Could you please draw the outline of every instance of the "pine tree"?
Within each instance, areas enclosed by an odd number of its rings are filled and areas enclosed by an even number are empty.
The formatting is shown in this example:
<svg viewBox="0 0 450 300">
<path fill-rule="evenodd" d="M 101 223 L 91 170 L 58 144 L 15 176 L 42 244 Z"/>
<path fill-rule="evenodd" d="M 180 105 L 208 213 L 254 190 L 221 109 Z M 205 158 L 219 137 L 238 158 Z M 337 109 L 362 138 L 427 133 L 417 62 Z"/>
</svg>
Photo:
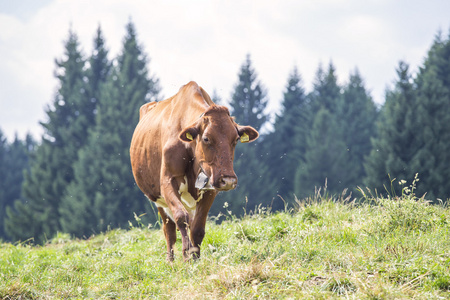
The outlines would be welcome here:
<svg viewBox="0 0 450 300">
<path fill-rule="evenodd" d="M 4 215 L 4 210 L 6 206 L 6 203 L 7 199 L 5 196 L 5 184 L 7 176 L 6 157 L 7 146 L 7 142 L 6 137 L 2 135 L 4 134 L 0 128 L 0 238 L 5 238 L 4 227 L 3 229 Z"/>
<path fill-rule="evenodd" d="M 326 108 L 333 116 L 338 112 L 343 101 L 341 94 L 341 88 L 337 82 L 337 77 L 335 73 L 336 71 L 334 65 L 330 62 L 327 72 L 324 72 L 320 64 L 316 73 L 315 80 L 313 84 L 313 91 L 309 95 L 310 100 L 311 102 L 312 114 L 316 113 L 322 108 Z"/>
<path fill-rule="evenodd" d="M 270 178 L 274 181 L 275 187 L 275 192 L 288 202 L 293 200 L 295 177 L 296 170 L 302 159 L 303 154 L 305 151 L 305 142 L 309 127 L 308 120 L 308 105 L 301 78 L 296 67 L 289 76 L 287 85 L 285 90 L 280 114 L 276 115 L 274 126 L 274 131 L 265 138 L 263 142 L 268 154 L 267 165 L 270 170 Z M 278 209 L 283 208 L 282 203 L 279 201 L 274 203 L 274 209 Z"/>
<path fill-rule="evenodd" d="M 373 148 L 366 164 L 367 177 L 366 183 L 369 187 L 381 189 L 380 184 L 388 184 L 386 178 L 388 173 L 391 179 L 404 180 L 410 183 L 418 172 L 420 181 L 416 187 L 416 195 L 421 196 L 426 194 L 426 198 L 434 201 L 438 199 L 447 200 L 450 196 L 450 172 L 447 166 L 450 159 L 450 104 L 450 39 L 442 40 L 440 33 L 430 49 L 424 63 L 414 81 L 409 73 L 407 64 L 401 62 L 397 71 L 399 78 L 394 90 L 387 93 L 385 105 L 382 111 L 382 118 L 378 124 L 378 136 L 373 141 Z M 394 184 L 392 192 L 388 187 L 388 192 L 397 194 L 401 192 L 401 186 Z"/>
<path fill-rule="evenodd" d="M 421 146 L 418 139 L 417 133 L 422 129 L 413 124 L 416 117 L 416 92 L 414 88 L 408 64 L 400 61 L 397 71 L 398 79 L 393 90 L 387 91 L 385 103 L 378 122 L 376 137 L 372 139 L 372 150 L 366 160 L 365 167 L 367 175 L 365 182 L 366 186 L 380 194 L 390 193 L 399 194 L 402 187 L 393 184 L 391 191 L 391 183 L 390 181 L 394 179 L 412 181 L 417 171 L 410 166 L 418 150 Z"/>
<path fill-rule="evenodd" d="M 252 65 L 250 55 L 247 55 L 246 61 L 244 63 L 241 67 L 239 75 L 238 74 L 239 79 L 231 99 L 230 106 L 233 115 L 238 123 L 252 126 L 259 131 L 266 122 L 267 118 L 265 111 L 268 101 L 265 89 L 257 79 L 257 75 Z"/>
<path fill-rule="evenodd" d="M 362 186 L 362 180 L 366 176 L 363 164 L 365 157 L 369 155 L 371 148 L 370 138 L 375 136 L 375 123 L 377 116 L 377 110 L 374 102 L 366 90 L 362 79 L 357 69 L 355 73 L 350 75 L 349 83 L 345 86 L 343 94 L 343 102 L 340 108 L 339 117 L 343 132 L 343 137 L 346 147 L 349 152 L 349 163 L 346 169 L 346 173 L 349 177 L 348 181 L 352 185 L 348 187 L 353 189 L 358 186 Z"/>
<path fill-rule="evenodd" d="M 118 58 L 117 68 L 114 69 L 106 84 L 102 85 L 95 128 L 89 134 L 89 142 L 85 148 L 80 151 L 80 159 L 75 165 L 75 181 L 69 186 L 67 195 L 63 200 L 63 207 L 61 211 L 63 227 L 66 231 L 79 236 L 88 236 L 94 232 L 104 231 L 109 227 L 126 227 L 129 220 L 133 220 L 133 213 L 139 214 L 150 211 L 148 202 L 135 184 L 131 169 L 129 154 L 129 145 L 132 134 L 139 118 L 139 107 L 147 101 L 158 99 L 159 88 L 157 79 L 149 78 L 147 67 L 147 58 L 137 41 L 134 25 L 130 22 L 127 26 L 127 33 L 124 40 L 122 53 Z M 71 212 L 75 213 L 75 218 L 68 219 Z"/>
<path fill-rule="evenodd" d="M 333 194 L 340 193 L 348 187 L 347 177 L 345 173 L 349 160 L 348 154 L 342 136 L 341 130 L 335 117 L 329 112 L 327 108 L 322 107 L 315 116 L 310 133 L 306 140 L 306 150 L 304 154 L 304 161 L 300 163 L 296 173 L 296 183 L 295 192 L 298 197 L 304 197 L 313 194 L 316 188 L 326 187 L 328 192 Z"/>
<path fill-rule="evenodd" d="M 310 108 L 308 119 L 310 126 L 307 130 L 309 132 L 304 141 L 305 147 L 303 157 L 296 172 L 295 180 L 295 189 L 297 197 L 304 197 L 312 194 L 316 188 L 322 187 L 327 182 L 328 191 L 332 193 L 339 193 L 351 185 L 351 177 L 346 167 L 349 162 L 349 155 L 344 140 L 344 132 L 343 123 L 341 122 L 344 102 L 343 96 L 341 92 L 341 88 L 338 84 L 334 66 L 330 63 L 326 74 L 319 65 L 314 84 L 314 90 L 308 95 Z"/>
<path fill-rule="evenodd" d="M 36 144 L 31 135 L 27 135 L 24 141 L 19 139 L 16 135 L 12 143 L 6 143 L 5 151 L 0 150 L 0 229 L 0 237 L 7 238 L 4 228 L 4 223 L 6 216 L 6 209 L 13 206 L 14 201 L 21 199 L 21 189 L 24 177 L 24 172 L 29 172 L 29 161 L 30 157 L 33 153 Z M 0 132 L 0 142 L 2 139 L 0 130 Z M 4 148 L 1 145 L 0 148 Z"/>
<path fill-rule="evenodd" d="M 66 232 L 74 233 L 77 232 L 79 236 L 88 236 L 93 232 L 89 226 L 92 222 L 88 222 L 85 220 L 92 220 L 94 217 L 88 208 L 91 202 L 89 198 L 95 196 L 89 194 L 90 191 L 79 186 L 80 178 L 86 182 L 92 181 L 96 171 L 92 169 L 95 165 L 95 159 L 91 158 L 93 160 L 86 164 L 86 152 L 85 148 L 89 148 L 92 139 L 88 139 L 87 143 L 79 153 L 79 159 L 73 164 L 74 172 L 74 178 L 68 186 L 60 205 L 59 210 L 61 217 L 61 228 Z M 105 46 L 105 41 L 99 25 L 94 41 L 93 52 L 89 59 L 89 68 L 86 72 L 87 83 L 86 88 L 87 97 L 93 105 L 93 113 L 88 115 L 92 117 L 92 125 L 88 134 L 89 138 L 96 125 L 96 119 L 98 115 L 99 103 L 101 96 L 101 92 L 111 72 L 112 65 L 108 58 L 108 51 Z"/>
<path fill-rule="evenodd" d="M 94 49 L 92 54 L 88 61 L 89 63 L 89 67 L 86 72 L 87 84 L 86 92 L 87 96 L 93 104 L 94 114 L 87 114 L 92 117 L 91 124 L 95 124 L 95 119 L 97 106 L 100 96 L 100 92 L 103 84 L 104 84 L 111 72 L 112 65 L 108 58 L 108 50 L 105 46 L 105 42 L 102 31 L 100 25 L 97 30 L 96 35 L 94 41 Z"/>
<path fill-rule="evenodd" d="M 446 40 L 442 40 L 440 33 L 434 41 L 429 51 L 423 66 L 420 70 L 415 81 L 417 88 L 417 104 L 415 111 L 416 117 L 412 120 L 415 124 L 414 128 L 421 128 L 416 133 L 416 137 L 419 147 L 409 167 L 419 174 L 420 181 L 417 187 L 417 195 L 427 194 L 427 199 L 435 200 L 438 198 L 444 200 L 450 199 L 450 168 L 448 167 L 450 162 L 450 37 Z"/>
<path fill-rule="evenodd" d="M 273 188 L 267 174 L 267 167 L 262 162 L 265 158 L 264 154 L 259 147 L 263 137 L 258 140 L 250 144 L 238 145 L 235 150 L 234 170 L 238 177 L 238 186 L 235 190 L 226 192 L 220 194 L 210 213 L 214 213 L 220 210 L 220 206 L 223 202 L 227 202 L 231 211 L 237 214 L 241 214 L 248 199 L 247 208 L 251 209 L 260 204 L 269 205 L 271 200 L 271 192 Z M 248 55 L 238 74 L 239 80 L 235 87 L 230 104 L 232 114 L 235 118 L 238 124 L 253 126 L 255 129 L 260 130 L 264 125 L 267 119 L 265 109 L 268 101 L 265 89 L 257 79 L 257 75 L 254 69 L 249 55 Z"/>
<path fill-rule="evenodd" d="M 59 81 L 59 88 L 52 105 L 46 109 L 48 121 L 41 123 L 45 130 L 42 143 L 38 148 L 31 167 L 31 172 L 25 176 L 23 187 L 24 202 L 16 202 L 14 210 L 10 210 L 5 225 L 8 234 L 14 239 L 23 239 L 33 238 L 37 242 L 42 242 L 51 237 L 61 228 L 60 222 L 59 205 L 68 185 L 73 179 L 73 170 L 72 165 L 78 158 L 78 150 L 83 147 L 87 139 L 87 131 L 91 126 L 90 122 L 94 104 L 86 96 L 86 92 L 84 80 L 85 74 L 85 61 L 79 47 L 78 38 L 73 32 L 69 32 L 69 37 L 65 45 L 65 57 L 60 60 L 55 60 L 57 67 L 55 75 Z"/>
</svg>

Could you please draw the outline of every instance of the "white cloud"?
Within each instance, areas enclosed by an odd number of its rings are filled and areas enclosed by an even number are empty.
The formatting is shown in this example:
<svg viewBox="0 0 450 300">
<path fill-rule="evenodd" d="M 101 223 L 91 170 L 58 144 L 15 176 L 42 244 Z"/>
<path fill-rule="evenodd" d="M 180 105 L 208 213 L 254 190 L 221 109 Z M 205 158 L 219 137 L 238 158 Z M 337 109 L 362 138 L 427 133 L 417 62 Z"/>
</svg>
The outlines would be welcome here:
<svg viewBox="0 0 450 300">
<path fill-rule="evenodd" d="M 269 91 L 271 110 L 277 109 L 289 74 L 296 64 L 304 80 L 305 88 L 309 91 L 319 62 L 325 65 L 331 60 L 335 63 L 340 82 L 346 82 L 349 72 L 358 67 L 374 97 L 380 103 L 383 99 L 384 87 L 395 78 L 395 70 L 398 60 L 405 59 L 415 67 L 420 64 L 440 25 L 445 31 L 450 25 L 446 12 L 450 11 L 450 4 L 439 0 L 433 0 L 424 5 L 422 1 L 361 1 L 353 0 L 289 1 L 275 2 L 266 0 L 258 1 L 186 1 L 106 0 L 86 1 L 52 0 L 33 13 L 28 13 L 26 18 L 0 12 L 0 82 L 5 86 L 0 89 L 0 127 L 10 137 L 18 130 L 22 137 L 27 129 L 38 135 L 41 129 L 37 121 L 45 119 L 44 108 L 51 101 L 58 82 L 53 78 L 54 58 L 62 58 L 65 42 L 70 26 L 79 37 L 85 56 L 90 54 L 96 29 L 100 23 L 110 51 L 110 59 L 118 55 L 125 32 L 125 25 L 131 17 L 136 26 L 139 40 L 151 59 L 149 66 L 151 73 L 160 79 L 164 95 L 170 96 L 189 80 L 195 80 L 211 94 L 215 88 L 223 99 L 228 99 L 237 80 L 237 74 L 246 54 L 250 53 L 259 78 Z"/>
</svg>

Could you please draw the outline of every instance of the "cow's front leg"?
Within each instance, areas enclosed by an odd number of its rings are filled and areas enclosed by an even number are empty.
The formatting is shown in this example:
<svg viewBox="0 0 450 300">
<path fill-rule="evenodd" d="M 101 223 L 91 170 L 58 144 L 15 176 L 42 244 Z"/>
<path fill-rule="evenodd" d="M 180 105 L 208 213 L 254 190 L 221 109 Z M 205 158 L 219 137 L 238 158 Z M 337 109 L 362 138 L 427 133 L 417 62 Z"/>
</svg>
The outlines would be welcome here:
<svg viewBox="0 0 450 300">
<path fill-rule="evenodd" d="M 162 220 L 163 227 L 162 228 L 166 239 L 167 247 L 167 260 L 171 262 L 174 258 L 174 245 L 176 241 L 176 226 L 175 224 L 166 213 L 162 207 L 158 207 L 158 210 L 161 216 Z"/>
<path fill-rule="evenodd" d="M 189 228 L 190 222 L 188 213 L 182 204 L 180 199 L 180 195 L 178 191 L 180 181 L 174 177 L 166 179 L 162 189 L 162 194 L 172 214 L 173 221 L 180 232 L 182 241 L 182 249 L 183 255 L 185 260 L 188 260 L 190 257 L 189 253 L 192 246 L 191 242 L 189 238 Z"/>
<path fill-rule="evenodd" d="M 208 213 L 210 209 L 216 195 L 215 191 L 207 191 L 203 196 L 201 201 L 197 205 L 196 213 L 194 219 L 191 224 L 191 229 L 190 233 L 193 246 L 191 253 L 194 259 L 198 259 L 200 256 L 200 247 L 202 242 L 205 235 L 205 227 Z"/>
</svg>

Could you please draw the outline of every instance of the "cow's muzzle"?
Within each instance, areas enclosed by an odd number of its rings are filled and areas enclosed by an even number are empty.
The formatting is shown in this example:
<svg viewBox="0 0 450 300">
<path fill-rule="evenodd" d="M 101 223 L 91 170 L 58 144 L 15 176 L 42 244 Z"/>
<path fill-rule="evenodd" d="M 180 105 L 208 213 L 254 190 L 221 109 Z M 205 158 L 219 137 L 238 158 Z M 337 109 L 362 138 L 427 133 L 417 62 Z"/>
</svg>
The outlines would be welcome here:
<svg viewBox="0 0 450 300">
<path fill-rule="evenodd" d="M 224 191 L 235 189 L 237 184 L 237 178 L 232 176 L 224 176 L 220 178 L 215 186 L 217 190 Z"/>
</svg>

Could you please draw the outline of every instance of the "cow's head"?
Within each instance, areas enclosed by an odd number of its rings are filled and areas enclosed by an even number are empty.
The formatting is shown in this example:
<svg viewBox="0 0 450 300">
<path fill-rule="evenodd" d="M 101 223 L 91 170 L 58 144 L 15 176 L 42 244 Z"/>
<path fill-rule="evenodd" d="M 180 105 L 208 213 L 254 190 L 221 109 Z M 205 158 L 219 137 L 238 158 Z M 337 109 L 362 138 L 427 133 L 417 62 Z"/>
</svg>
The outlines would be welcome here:
<svg viewBox="0 0 450 300">
<path fill-rule="evenodd" d="M 223 191 L 233 189 L 237 186 L 237 177 L 233 168 L 234 152 L 236 144 L 240 141 L 245 143 L 254 141 L 259 135 L 257 131 L 251 126 L 240 126 L 234 122 L 227 108 L 223 106 L 214 105 L 209 107 L 199 119 L 193 124 L 182 131 L 179 137 L 183 142 L 189 143 L 193 143 L 195 156 L 201 168 L 208 178 L 216 190 Z"/>
</svg>

